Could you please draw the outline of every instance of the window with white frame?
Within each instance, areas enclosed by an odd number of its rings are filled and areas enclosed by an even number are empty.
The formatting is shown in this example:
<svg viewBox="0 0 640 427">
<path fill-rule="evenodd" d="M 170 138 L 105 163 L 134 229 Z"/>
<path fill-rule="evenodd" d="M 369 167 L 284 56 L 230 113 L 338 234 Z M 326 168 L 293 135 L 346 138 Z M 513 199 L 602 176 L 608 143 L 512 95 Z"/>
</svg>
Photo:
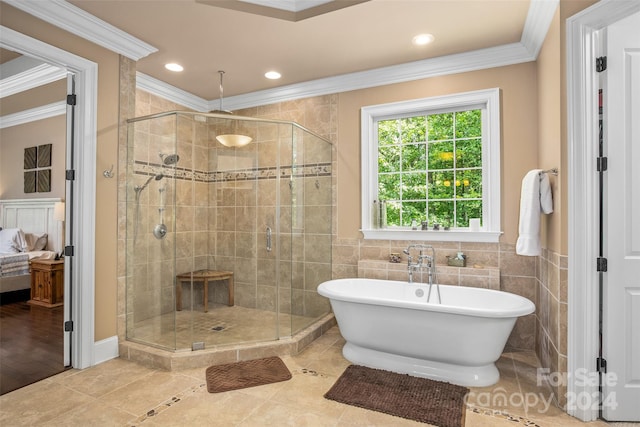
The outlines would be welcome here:
<svg viewBox="0 0 640 427">
<path fill-rule="evenodd" d="M 362 230 L 365 238 L 397 240 L 441 240 L 497 242 L 500 235 L 500 124 L 499 88 L 472 92 L 372 106 L 362 108 L 361 118 L 362 178 Z M 480 219 L 479 228 L 470 223 L 470 219 Z M 427 230 L 422 230 L 422 222 L 427 223 Z"/>
</svg>

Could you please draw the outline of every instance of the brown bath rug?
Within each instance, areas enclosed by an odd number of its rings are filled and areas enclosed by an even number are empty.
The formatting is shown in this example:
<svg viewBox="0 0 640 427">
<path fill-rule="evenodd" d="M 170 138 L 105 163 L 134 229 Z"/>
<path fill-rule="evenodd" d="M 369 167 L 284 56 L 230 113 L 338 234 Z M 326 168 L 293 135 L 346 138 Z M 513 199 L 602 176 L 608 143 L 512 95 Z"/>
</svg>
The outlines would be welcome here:
<svg viewBox="0 0 640 427">
<path fill-rule="evenodd" d="M 215 393 L 251 387 L 288 380 L 291 378 L 291 374 L 282 360 L 278 357 L 269 357 L 260 359 L 211 366 L 207 368 L 206 373 L 207 390 L 211 393 Z"/>
<path fill-rule="evenodd" d="M 408 419 L 443 427 L 463 427 L 465 422 L 465 408 L 464 397 L 470 390 L 464 387 L 448 383 L 355 365 L 350 365 L 324 397 L 331 400 Z"/>
</svg>

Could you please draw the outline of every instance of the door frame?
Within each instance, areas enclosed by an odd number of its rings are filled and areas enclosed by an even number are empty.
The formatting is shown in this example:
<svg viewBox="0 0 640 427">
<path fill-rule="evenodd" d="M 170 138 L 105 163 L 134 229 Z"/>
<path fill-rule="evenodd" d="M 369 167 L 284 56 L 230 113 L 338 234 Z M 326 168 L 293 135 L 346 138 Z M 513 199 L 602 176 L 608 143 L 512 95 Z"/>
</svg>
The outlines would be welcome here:
<svg viewBox="0 0 640 427">
<path fill-rule="evenodd" d="M 75 74 L 77 102 L 74 129 L 76 140 L 73 157 L 76 168 L 74 198 L 72 212 L 67 211 L 67 225 L 71 214 L 74 242 L 66 242 L 75 246 L 70 282 L 71 292 L 71 317 L 74 326 L 71 335 L 71 361 L 74 368 L 81 369 L 95 365 L 94 348 L 95 236 L 95 206 L 96 172 L 98 67 L 96 63 L 3 26 L 0 26 L 1 33 L 0 47 L 33 57 L 59 67 Z M 64 304 L 68 303 L 66 294 Z"/>
<path fill-rule="evenodd" d="M 598 75 L 595 69 L 595 62 L 599 46 L 598 32 L 622 18 L 640 10 L 640 1 L 603 0 L 566 20 L 567 52 L 566 56 L 567 106 L 568 194 L 568 238 L 569 260 L 568 283 L 568 325 L 567 398 L 569 402 L 581 402 L 581 396 L 590 397 L 595 405 L 568 407 L 567 413 L 584 421 L 597 420 L 599 413 L 594 397 L 598 392 L 598 384 L 590 379 L 597 378 L 596 363 L 599 347 L 599 289 L 596 262 L 598 255 L 599 232 L 598 223 L 598 183 L 596 165 L 598 154 Z"/>
</svg>

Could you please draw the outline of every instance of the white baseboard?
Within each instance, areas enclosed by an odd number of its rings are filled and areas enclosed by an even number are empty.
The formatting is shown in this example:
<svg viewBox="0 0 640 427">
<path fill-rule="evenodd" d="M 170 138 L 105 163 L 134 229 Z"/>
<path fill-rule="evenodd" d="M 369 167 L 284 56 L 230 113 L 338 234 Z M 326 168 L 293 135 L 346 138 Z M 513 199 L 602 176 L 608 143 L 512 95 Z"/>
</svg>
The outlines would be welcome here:
<svg viewBox="0 0 640 427">
<path fill-rule="evenodd" d="M 94 343 L 94 365 L 96 365 L 115 358 L 119 357 L 118 342 L 118 336 L 113 336 Z"/>
</svg>

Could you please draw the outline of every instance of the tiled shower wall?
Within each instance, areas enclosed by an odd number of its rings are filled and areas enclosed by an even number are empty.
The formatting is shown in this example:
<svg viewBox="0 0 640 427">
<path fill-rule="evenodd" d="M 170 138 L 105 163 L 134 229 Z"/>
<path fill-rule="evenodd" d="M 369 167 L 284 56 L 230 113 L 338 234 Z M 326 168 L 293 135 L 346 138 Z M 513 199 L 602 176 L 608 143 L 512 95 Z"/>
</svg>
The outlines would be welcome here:
<svg viewBox="0 0 640 427">
<path fill-rule="evenodd" d="M 317 285 L 331 277 L 331 149 L 329 144 L 291 125 L 256 122 L 256 128 L 247 134 L 254 135 L 255 142 L 238 152 L 216 144 L 210 148 L 210 171 L 216 171 L 215 198 L 217 205 L 215 225 L 217 243 L 214 249 L 216 268 L 235 271 L 236 304 L 274 312 L 279 307 L 280 312 L 315 317 L 329 312 L 329 304 L 314 291 Z M 267 228 L 272 229 L 272 250 L 267 247 Z M 325 214 L 326 221 L 317 221 L 316 213 Z M 210 141 L 216 137 L 210 134 Z"/>
<path fill-rule="evenodd" d="M 328 301 L 317 294 L 316 285 L 331 278 L 332 150 L 328 143 L 293 126 L 260 122 L 247 122 L 245 132 L 254 136 L 254 143 L 241 149 L 230 149 L 215 143 L 216 125 L 194 121 L 191 117 L 179 114 L 137 123 L 133 173 L 136 184 L 141 185 L 150 177 L 162 173 L 164 178 L 150 183 L 140 195 L 139 203 L 141 215 L 136 248 L 129 248 L 135 261 L 132 270 L 140 282 L 136 284 L 137 298 L 129 301 L 138 321 L 172 311 L 173 278 L 177 274 L 206 268 L 234 271 L 236 305 L 275 311 L 277 294 L 280 312 L 316 317 L 329 311 Z M 136 116 L 182 109 L 139 89 L 136 98 Z M 165 201 L 164 222 L 172 233 L 159 242 L 150 232 L 160 220 L 161 196 Z M 281 248 L 281 262 L 276 266 L 276 251 L 267 252 L 264 247 L 266 226 L 273 228 L 274 248 Z M 211 286 L 209 300 L 227 304 L 227 287 Z M 195 287 L 192 299 L 187 286 L 182 301 L 195 301 L 194 308 L 199 310 L 202 300 L 202 287 Z M 175 167 L 163 165 L 158 153 L 179 154 L 180 160 Z M 136 216 L 134 206 L 129 206 L 129 222 Z M 135 199 L 132 188 L 126 189 L 130 201 Z M 280 221 L 281 234 L 277 234 L 276 221 Z M 175 242 L 175 267 L 171 262 Z M 276 284 L 276 274 L 282 279 Z M 275 197 L 279 186 L 280 196 Z"/>
<path fill-rule="evenodd" d="M 118 251 L 117 262 L 117 327 L 118 341 L 123 342 L 126 338 L 126 283 L 127 279 L 126 262 L 126 232 L 127 204 L 126 199 L 127 185 L 125 164 L 127 164 L 127 129 L 126 120 L 135 116 L 136 97 L 135 80 L 136 70 L 135 61 L 121 55 L 119 63 L 119 91 L 119 95 L 118 161 L 118 212 L 117 247 Z"/>
</svg>

